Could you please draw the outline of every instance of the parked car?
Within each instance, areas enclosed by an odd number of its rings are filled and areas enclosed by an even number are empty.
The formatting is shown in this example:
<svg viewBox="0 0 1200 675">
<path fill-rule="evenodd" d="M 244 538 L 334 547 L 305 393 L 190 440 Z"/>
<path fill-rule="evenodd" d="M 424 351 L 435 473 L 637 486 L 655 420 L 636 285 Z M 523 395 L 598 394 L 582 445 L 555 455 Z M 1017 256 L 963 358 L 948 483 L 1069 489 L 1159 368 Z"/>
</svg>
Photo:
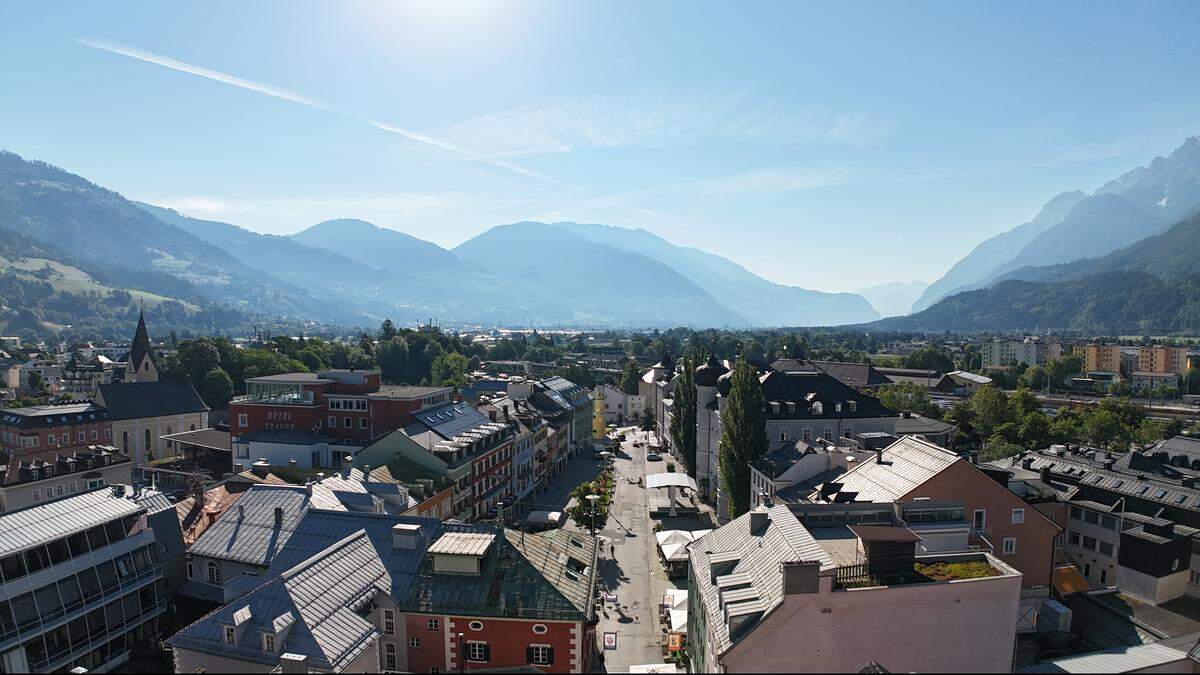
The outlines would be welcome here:
<svg viewBox="0 0 1200 675">
<path fill-rule="evenodd" d="M 648 461 L 661 461 L 662 457 L 658 453 L 652 452 L 647 454 L 646 459 Z"/>
</svg>

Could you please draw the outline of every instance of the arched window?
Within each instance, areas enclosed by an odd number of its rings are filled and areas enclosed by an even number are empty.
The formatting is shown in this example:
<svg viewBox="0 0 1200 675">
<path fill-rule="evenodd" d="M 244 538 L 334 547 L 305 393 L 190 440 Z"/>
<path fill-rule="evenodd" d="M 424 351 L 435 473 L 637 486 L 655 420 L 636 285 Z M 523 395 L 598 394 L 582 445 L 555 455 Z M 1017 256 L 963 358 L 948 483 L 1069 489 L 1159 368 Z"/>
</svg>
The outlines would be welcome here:
<svg viewBox="0 0 1200 675">
<path fill-rule="evenodd" d="M 122 443 L 123 451 L 127 456 L 129 452 L 129 435 L 127 431 L 124 431 L 122 437 Z"/>
<path fill-rule="evenodd" d="M 207 582 L 211 584 L 220 584 L 220 573 L 218 564 L 214 561 L 209 561 L 207 564 Z"/>
<path fill-rule="evenodd" d="M 194 424 L 191 424 L 189 430 L 190 431 L 195 431 L 196 428 Z"/>
<path fill-rule="evenodd" d="M 148 428 L 144 430 L 145 446 L 145 450 L 150 451 L 152 447 L 151 442 L 151 433 Z"/>
</svg>

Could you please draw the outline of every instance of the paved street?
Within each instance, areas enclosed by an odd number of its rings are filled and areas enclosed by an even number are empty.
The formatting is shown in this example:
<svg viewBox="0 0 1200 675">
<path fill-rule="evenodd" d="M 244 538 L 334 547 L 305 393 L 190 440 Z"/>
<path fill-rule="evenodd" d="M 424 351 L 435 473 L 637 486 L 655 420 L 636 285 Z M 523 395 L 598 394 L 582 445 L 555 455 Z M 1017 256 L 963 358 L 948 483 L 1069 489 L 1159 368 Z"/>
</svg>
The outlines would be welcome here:
<svg viewBox="0 0 1200 675">
<path fill-rule="evenodd" d="M 602 534 L 612 542 L 602 557 L 599 571 L 605 594 L 616 593 L 617 603 L 605 602 L 597 632 L 601 646 L 604 632 L 616 632 L 618 649 L 604 652 L 607 672 L 628 672 L 630 665 L 662 662 L 660 633 L 657 616 L 657 606 L 667 588 L 672 586 L 659 563 L 652 523 L 648 513 L 648 491 L 637 485 L 638 478 L 644 478 L 647 472 L 646 451 L 643 432 L 628 430 L 626 441 L 621 447 L 614 461 L 616 483 L 613 514 Z M 650 474 L 664 471 L 664 462 L 651 462 Z M 635 438 L 642 440 L 642 447 L 636 448 L 631 444 Z M 609 554 L 614 549 L 616 556 L 614 560 Z"/>
</svg>

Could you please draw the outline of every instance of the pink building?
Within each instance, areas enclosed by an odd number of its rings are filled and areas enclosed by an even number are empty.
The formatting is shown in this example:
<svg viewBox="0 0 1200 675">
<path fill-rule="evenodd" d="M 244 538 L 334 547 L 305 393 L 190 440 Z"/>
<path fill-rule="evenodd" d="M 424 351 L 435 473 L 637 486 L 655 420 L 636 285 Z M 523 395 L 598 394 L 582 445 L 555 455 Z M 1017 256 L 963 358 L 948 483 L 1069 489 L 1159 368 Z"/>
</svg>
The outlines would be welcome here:
<svg viewBox="0 0 1200 675">
<path fill-rule="evenodd" d="M 1022 574 L 992 555 L 980 552 L 915 556 L 917 536 L 906 527 L 850 525 L 819 528 L 820 539 L 805 528 L 786 505 L 752 511 L 696 541 L 690 548 L 688 652 L 691 672 L 857 672 L 874 662 L 892 672 L 1011 672 Z"/>
</svg>

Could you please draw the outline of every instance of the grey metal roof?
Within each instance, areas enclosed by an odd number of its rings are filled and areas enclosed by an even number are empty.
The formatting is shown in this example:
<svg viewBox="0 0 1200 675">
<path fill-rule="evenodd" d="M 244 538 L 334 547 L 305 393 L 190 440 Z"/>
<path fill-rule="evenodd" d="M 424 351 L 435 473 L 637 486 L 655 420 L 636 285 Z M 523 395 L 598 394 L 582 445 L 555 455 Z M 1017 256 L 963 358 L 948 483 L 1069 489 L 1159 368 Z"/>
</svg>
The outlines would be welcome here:
<svg viewBox="0 0 1200 675">
<path fill-rule="evenodd" d="M 935 445 L 907 435 L 899 439 L 882 451 L 883 465 L 872 459 L 859 463 L 836 480 L 842 485 L 840 493 L 855 493 L 855 501 L 872 502 L 891 502 L 899 499 L 957 461 L 965 461 L 959 456 Z"/>
<path fill-rule="evenodd" d="M 142 513 L 144 508 L 131 498 L 126 497 L 132 493 L 126 487 L 123 496 L 116 496 L 113 487 L 103 487 L 84 493 L 5 514 L 0 515 L 0 556 L 16 553 L 122 517 Z"/>
<path fill-rule="evenodd" d="M 162 436 L 163 439 L 206 448 L 231 451 L 230 431 L 211 428 L 174 433 Z"/>
<path fill-rule="evenodd" d="M 1150 643 L 1109 649 L 1102 651 L 1041 661 L 1015 670 L 1020 673 L 1121 673 L 1141 671 L 1174 663 L 1188 659 L 1188 653 L 1180 649 L 1157 643 Z"/>
<path fill-rule="evenodd" d="M 279 552 L 287 543 L 309 506 L 309 495 L 303 486 L 257 484 L 252 486 L 199 537 L 189 550 L 193 555 L 239 562 L 264 567 L 269 566 Z M 281 508 L 283 515 L 281 527 L 275 525 L 275 510 Z"/>
<path fill-rule="evenodd" d="M 378 631 L 355 612 L 378 593 L 388 593 L 404 611 L 535 618 L 585 620 L 589 615 L 594 585 L 595 540 L 587 535 L 558 531 L 541 535 L 507 531 L 486 558 L 479 576 L 433 574 L 429 568 L 426 543 L 448 535 L 475 534 L 495 535 L 495 529 L 487 525 L 440 522 L 436 519 L 308 509 L 264 576 L 246 578 L 263 582 L 243 596 L 190 625 L 168 640 L 170 645 L 267 664 L 278 663 L 278 654 L 266 654 L 261 647 L 261 631 L 289 624 L 286 614 L 296 616 L 284 641 L 277 645 L 278 652 L 309 654 L 313 666 L 325 670 L 339 670 L 364 650 Z M 248 606 L 251 624 L 237 645 L 224 645 L 222 626 L 231 623 L 234 613 Z M 416 525 L 420 534 L 416 549 L 398 549 L 393 545 L 392 528 L 398 524 Z"/>
<path fill-rule="evenodd" d="M 324 670 L 340 671 L 371 644 L 380 631 L 355 611 L 379 593 L 389 591 L 389 575 L 375 545 L 365 531 L 359 530 L 272 578 L 246 596 L 222 607 L 185 628 L 167 641 L 174 646 L 224 654 L 240 659 L 275 665 L 283 652 L 299 653 L 309 656 L 311 666 Z M 223 626 L 236 625 L 239 611 L 249 622 L 236 645 L 223 644 Z M 278 625 L 289 629 L 275 653 L 265 652 L 262 647 L 263 631 L 274 633 Z M 289 620 L 288 614 L 300 620 Z"/>
<path fill-rule="evenodd" d="M 104 406 L 113 420 L 139 419 L 208 411 L 209 409 L 189 381 L 178 379 L 167 379 L 153 382 L 125 382 L 100 385 L 98 389 L 98 401 L 102 401 Z"/>
<path fill-rule="evenodd" d="M 822 570 L 834 568 L 834 562 L 820 545 L 805 529 L 785 504 L 766 510 L 769 519 L 766 527 L 759 535 L 750 531 L 751 513 L 744 514 L 724 526 L 712 531 L 689 546 L 690 564 L 696 588 L 704 604 L 715 652 L 720 655 L 733 645 L 722 610 L 720 589 L 713 582 L 709 566 L 715 562 L 737 562 L 728 574 L 746 575 L 762 606 L 753 611 L 769 612 L 783 601 L 783 577 L 781 566 L 783 562 L 820 561 Z"/>
</svg>

